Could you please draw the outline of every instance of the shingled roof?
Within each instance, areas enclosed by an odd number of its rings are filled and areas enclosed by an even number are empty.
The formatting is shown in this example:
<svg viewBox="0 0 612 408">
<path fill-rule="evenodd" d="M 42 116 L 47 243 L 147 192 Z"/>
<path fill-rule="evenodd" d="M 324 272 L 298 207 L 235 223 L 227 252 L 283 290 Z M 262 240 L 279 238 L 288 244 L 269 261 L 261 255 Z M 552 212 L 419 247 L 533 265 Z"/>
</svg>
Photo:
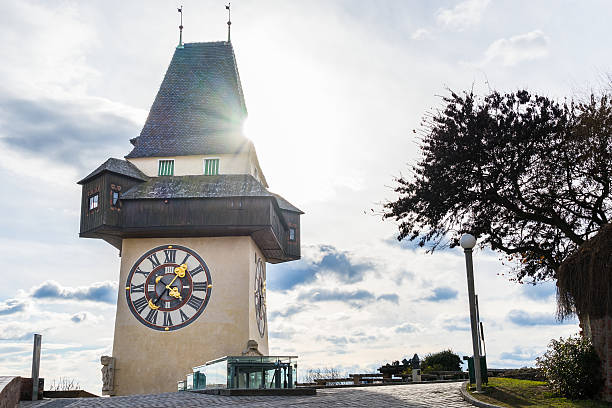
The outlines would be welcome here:
<svg viewBox="0 0 612 408">
<path fill-rule="evenodd" d="M 105 171 L 111 172 L 122 175 L 126 176 L 131 177 L 138 180 L 145 181 L 149 179 L 145 174 L 140 171 L 137 167 L 128 161 L 114 158 L 110 158 L 84 178 L 77 183 L 79 184 L 83 184 L 92 178 Z"/>
<path fill-rule="evenodd" d="M 178 156 L 186 155 L 236 153 L 244 147 L 247 140 L 242 133 L 242 125 L 247 112 L 233 48 L 230 42 L 185 43 L 183 48 L 177 48 L 175 52 L 151 109 L 140 136 L 131 140 L 134 145 L 133 150 L 125 158 Z"/>
<path fill-rule="evenodd" d="M 244 174 L 210 175 L 166 176 L 155 177 L 146 182 L 136 185 L 122 194 L 121 200 L 144 199 L 210 198 L 243 197 L 274 197 L 280 209 L 301 213 L 304 213 L 280 196 L 270 192 L 257 180 L 253 176 Z"/>
</svg>

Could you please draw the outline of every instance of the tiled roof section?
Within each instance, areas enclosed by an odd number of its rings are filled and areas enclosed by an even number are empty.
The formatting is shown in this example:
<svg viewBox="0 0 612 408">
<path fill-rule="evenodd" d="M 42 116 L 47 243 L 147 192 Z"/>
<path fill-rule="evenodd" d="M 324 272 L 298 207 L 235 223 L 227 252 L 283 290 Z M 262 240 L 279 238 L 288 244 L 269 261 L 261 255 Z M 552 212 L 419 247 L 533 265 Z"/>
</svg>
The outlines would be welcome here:
<svg viewBox="0 0 612 408">
<path fill-rule="evenodd" d="M 79 184 L 83 184 L 92 178 L 105 171 L 107 171 L 134 178 L 135 179 L 145 181 L 149 179 L 145 174 L 140 171 L 137 167 L 128 161 L 114 158 L 110 158 L 84 178 L 77 183 Z"/>
<path fill-rule="evenodd" d="M 212 198 L 235 197 L 275 197 L 281 209 L 289 206 L 294 207 L 284 199 L 282 205 L 277 195 L 270 192 L 257 180 L 253 176 L 245 174 L 227 174 L 214 176 L 202 175 L 176 176 L 163 176 L 150 178 L 147 182 L 136 185 L 122 194 L 121 198 L 125 200 L 136 199 L 163 199 L 186 198 Z"/>
<path fill-rule="evenodd" d="M 273 193 L 272 193 L 276 198 L 279 206 L 281 209 L 289 211 L 296 212 L 300 214 L 304 214 L 305 213 L 298 208 L 293 205 L 281 196 L 277 194 Z"/>
<path fill-rule="evenodd" d="M 161 157 L 187 155 L 234 153 L 242 149 L 246 140 L 242 133 L 242 125 L 247 113 L 233 48 L 229 42 L 211 42 L 207 43 L 186 43 L 182 49 L 176 49 L 163 81 L 139 137 L 130 140 L 136 145 L 126 158 L 147 157 Z"/>
</svg>

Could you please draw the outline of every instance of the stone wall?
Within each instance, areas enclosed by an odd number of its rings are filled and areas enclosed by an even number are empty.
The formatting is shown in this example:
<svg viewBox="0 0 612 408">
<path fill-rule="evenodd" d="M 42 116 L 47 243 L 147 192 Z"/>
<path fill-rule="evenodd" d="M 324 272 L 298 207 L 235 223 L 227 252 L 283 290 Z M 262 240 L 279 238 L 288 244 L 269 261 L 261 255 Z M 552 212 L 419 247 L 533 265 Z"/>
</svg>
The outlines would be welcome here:
<svg viewBox="0 0 612 408">
<path fill-rule="evenodd" d="M 612 318 L 608 316 L 600 319 L 590 319 L 590 332 L 593 344 L 602 362 L 602 373 L 605 380 L 601 398 L 606 401 L 612 402 Z"/>
<path fill-rule="evenodd" d="M 15 408 L 19 401 L 20 397 L 21 381 L 21 377 L 0 376 L 0 408 Z"/>
</svg>

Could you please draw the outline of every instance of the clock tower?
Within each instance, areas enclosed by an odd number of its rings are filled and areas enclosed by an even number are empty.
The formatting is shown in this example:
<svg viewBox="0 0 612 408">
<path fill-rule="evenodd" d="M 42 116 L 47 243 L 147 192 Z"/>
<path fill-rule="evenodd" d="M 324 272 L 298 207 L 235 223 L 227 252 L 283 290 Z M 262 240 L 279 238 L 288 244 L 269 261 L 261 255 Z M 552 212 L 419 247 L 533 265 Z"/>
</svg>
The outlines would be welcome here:
<svg viewBox="0 0 612 408">
<path fill-rule="evenodd" d="M 130 140 L 134 149 L 123 159 L 110 158 L 79 182 L 82 186 L 80 237 L 104 239 L 119 250 L 121 261 L 112 356 L 103 356 L 103 394 L 122 395 L 176 391 L 176 382 L 200 364 L 227 355 L 240 355 L 249 340 L 255 340 L 261 353 L 268 355 L 268 333 L 265 296 L 266 264 L 300 259 L 300 210 L 280 196 L 269 191 L 252 142 L 244 137 L 241 129 L 247 113 L 232 43 L 222 42 L 180 44 L 175 52 L 140 135 Z"/>
</svg>

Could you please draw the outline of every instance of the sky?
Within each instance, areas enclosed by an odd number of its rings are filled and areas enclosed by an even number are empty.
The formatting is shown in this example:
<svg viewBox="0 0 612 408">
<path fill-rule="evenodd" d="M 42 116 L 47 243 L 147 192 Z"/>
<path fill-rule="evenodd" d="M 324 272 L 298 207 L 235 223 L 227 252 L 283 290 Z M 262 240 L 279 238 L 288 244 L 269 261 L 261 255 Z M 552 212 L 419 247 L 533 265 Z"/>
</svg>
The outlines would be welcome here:
<svg viewBox="0 0 612 408">
<path fill-rule="evenodd" d="M 232 1 L 232 38 L 249 113 L 244 132 L 254 143 L 270 188 L 302 209 L 302 260 L 267 267 L 270 354 L 298 354 L 300 369 L 334 367 L 344 373 L 373 372 L 384 363 L 448 349 L 467 356 L 471 347 L 464 257 L 458 249 L 428 253 L 409 242 L 397 242 L 397 224 L 381 219 L 382 204 L 395 198 L 393 178 L 406 173 L 419 156 L 419 145 L 414 133 L 426 113 L 439 108 L 448 89 L 509 92 L 524 88 L 558 99 L 576 97 L 601 85 L 602 78 L 612 71 L 612 58 L 605 39 L 612 38 L 612 5 L 606 1 L 301 1 Z M 122 157 L 130 151 L 129 139 L 138 135 L 178 42 L 178 6 L 184 5 L 184 40 L 191 43 L 226 39 L 226 12 L 222 1 L 18 1 L 0 0 L 0 179 L 3 186 L 0 204 L 0 255 L 5 265 L 0 288 L 0 375 L 30 375 L 33 332 L 43 334 L 41 374 L 48 384 L 63 377 L 76 379 L 87 391 L 101 393 L 100 355 L 111 354 L 120 257 L 117 250 L 103 241 L 78 238 L 81 191 L 76 182 L 109 157 Z M 551 339 L 578 333 L 577 321 L 556 322 L 554 282 L 534 286 L 512 283 L 499 255 L 485 248 L 474 252 L 475 277 L 489 367 L 531 367 Z"/>
</svg>

